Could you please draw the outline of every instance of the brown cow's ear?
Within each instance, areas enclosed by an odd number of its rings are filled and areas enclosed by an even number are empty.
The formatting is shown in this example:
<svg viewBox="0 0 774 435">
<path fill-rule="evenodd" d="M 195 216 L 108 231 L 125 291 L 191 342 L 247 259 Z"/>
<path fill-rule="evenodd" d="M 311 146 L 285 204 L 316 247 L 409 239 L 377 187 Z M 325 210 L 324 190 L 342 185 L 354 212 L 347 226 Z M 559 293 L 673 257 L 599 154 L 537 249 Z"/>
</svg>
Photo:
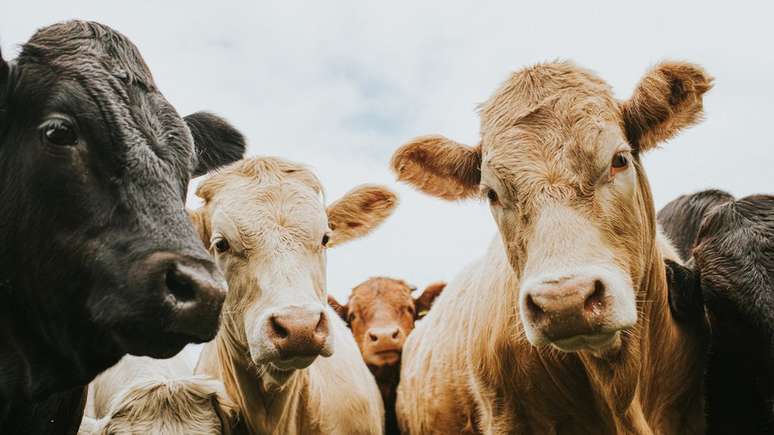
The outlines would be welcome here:
<svg viewBox="0 0 774 435">
<path fill-rule="evenodd" d="M 391 215 L 398 203 L 397 195 L 385 187 L 373 185 L 363 185 L 352 190 L 326 208 L 331 231 L 330 238 L 327 244 L 329 248 L 348 241 L 364 236 L 380 225 L 385 219 Z"/>
<path fill-rule="evenodd" d="M 422 294 L 415 299 L 415 317 L 419 319 L 425 316 L 430 309 L 434 301 L 441 293 L 446 286 L 446 282 L 437 282 L 427 286 L 423 291 Z"/>
<path fill-rule="evenodd" d="M 347 323 L 348 309 L 348 305 L 341 305 L 333 296 L 329 295 L 327 297 L 328 303 L 345 323 Z"/>
<path fill-rule="evenodd" d="M 479 192 L 481 157 L 480 145 L 474 148 L 460 144 L 440 135 L 431 135 L 416 138 L 398 149 L 393 155 L 391 162 L 391 166 L 399 181 L 403 181 L 428 194 L 448 200 L 460 200 L 476 196 Z"/>
<path fill-rule="evenodd" d="M 673 137 L 683 129 L 691 126 L 702 120 L 703 108 L 703 94 L 711 89 L 713 78 L 697 65 L 681 62 L 664 62 L 649 71 L 641 80 L 630 99 L 622 103 L 623 126 L 628 140 L 637 150 L 646 151 Z"/>
</svg>

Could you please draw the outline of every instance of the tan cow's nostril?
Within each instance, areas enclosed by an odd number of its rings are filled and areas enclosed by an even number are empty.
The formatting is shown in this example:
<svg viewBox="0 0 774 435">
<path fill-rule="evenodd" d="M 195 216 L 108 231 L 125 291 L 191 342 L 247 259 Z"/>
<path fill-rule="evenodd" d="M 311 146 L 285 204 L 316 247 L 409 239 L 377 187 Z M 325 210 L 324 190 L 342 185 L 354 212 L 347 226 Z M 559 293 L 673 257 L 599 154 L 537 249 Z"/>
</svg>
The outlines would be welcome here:
<svg viewBox="0 0 774 435">
<path fill-rule="evenodd" d="M 538 317 L 542 316 L 545 312 L 533 299 L 532 295 L 527 295 L 526 299 L 527 309 L 530 314 L 534 317 Z"/>
<path fill-rule="evenodd" d="M 378 340 L 378 336 L 375 334 L 371 332 L 368 333 L 368 334 L 371 341 L 373 342 L 377 342 Z"/>
<path fill-rule="evenodd" d="M 604 305 L 604 300 L 606 291 L 604 284 L 601 280 L 598 279 L 594 281 L 594 289 L 593 291 L 584 302 L 584 306 L 587 311 L 593 311 L 602 309 Z"/>
<path fill-rule="evenodd" d="M 397 339 L 399 336 L 399 330 L 397 329 L 396 328 L 392 335 L 393 340 L 394 339 Z"/>
</svg>

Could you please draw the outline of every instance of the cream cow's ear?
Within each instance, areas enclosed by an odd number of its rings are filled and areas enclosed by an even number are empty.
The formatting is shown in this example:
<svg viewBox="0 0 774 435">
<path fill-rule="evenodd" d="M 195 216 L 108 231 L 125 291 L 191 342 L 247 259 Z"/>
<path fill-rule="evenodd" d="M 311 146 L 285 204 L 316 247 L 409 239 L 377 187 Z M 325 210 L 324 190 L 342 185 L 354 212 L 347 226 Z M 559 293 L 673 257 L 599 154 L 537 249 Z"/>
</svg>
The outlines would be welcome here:
<svg viewBox="0 0 774 435">
<path fill-rule="evenodd" d="M 363 185 L 352 190 L 326 208 L 331 232 L 327 246 L 331 247 L 364 236 L 380 225 L 385 219 L 391 215 L 398 203 L 397 195 L 385 187 L 372 185 Z"/>
</svg>

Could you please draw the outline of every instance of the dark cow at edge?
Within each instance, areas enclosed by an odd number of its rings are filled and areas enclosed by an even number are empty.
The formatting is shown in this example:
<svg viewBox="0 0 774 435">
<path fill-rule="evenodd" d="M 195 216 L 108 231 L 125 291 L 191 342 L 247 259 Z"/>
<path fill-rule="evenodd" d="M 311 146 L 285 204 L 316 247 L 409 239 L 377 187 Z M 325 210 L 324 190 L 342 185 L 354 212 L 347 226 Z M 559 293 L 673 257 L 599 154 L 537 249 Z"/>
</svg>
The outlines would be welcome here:
<svg viewBox="0 0 774 435">
<path fill-rule="evenodd" d="M 197 238 L 183 206 L 190 177 L 240 158 L 244 152 L 244 137 L 221 118 L 202 112 L 182 118 L 160 93 L 137 48 L 126 37 L 98 23 L 71 21 L 42 28 L 22 48 L 16 60 L 0 60 L 0 299 L 0 433 L 53 433 L 73 431 L 65 426 L 81 420 L 83 386 L 127 353 L 165 358 L 176 353 L 187 343 L 208 341 L 215 336 L 226 283 Z"/>
<path fill-rule="evenodd" d="M 413 298 L 411 293 L 417 289 L 402 280 L 383 277 L 373 277 L 353 288 L 346 305 L 342 305 L 332 296 L 328 294 L 328 302 L 351 329 L 365 362 L 377 381 L 385 408 L 385 435 L 400 435 L 395 407 L 400 374 L 400 362 L 403 346 L 407 337 L 415 327 L 415 322 L 426 315 L 436 298 L 442 293 L 447 283 L 439 282 L 428 285 L 419 296 Z"/>
<path fill-rule="evenodd" d="M 674 302 L 671 307 L 680 315 L 693 312 L 704 303 L 710 318 L 712 341 L 705 382 L 708 434 L 774 434 L 774 196 L 764 195 L 751 196 L 736 200 L 725 192 L 710 190 L 680 197 L 667 205 L 658 213 L 658 219 L 666 234 L 674 240 L 677 248 L 690 259 L 685 267 L 672 263 L 667 265 L 670 272 L 670 297 Z"/>
</svg>

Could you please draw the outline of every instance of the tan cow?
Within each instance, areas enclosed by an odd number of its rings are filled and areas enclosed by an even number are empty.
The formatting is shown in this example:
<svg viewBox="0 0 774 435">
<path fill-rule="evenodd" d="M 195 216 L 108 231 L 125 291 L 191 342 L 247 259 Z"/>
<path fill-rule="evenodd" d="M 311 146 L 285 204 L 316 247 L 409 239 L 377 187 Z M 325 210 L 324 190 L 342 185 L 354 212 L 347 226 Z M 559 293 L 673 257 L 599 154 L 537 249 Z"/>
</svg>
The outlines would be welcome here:
<svg viewBox="0 0 774 435">
<path fill-rule="evenodd" d="M 390 435 L 399 433 L 395 409 L 395 404 L 399 379 L 401 353 L 405 341 L 415 326 L 415 322 L 425 316 L 435 300 L 441 293 L 446 284 L 442 282 L 432 283 L 416 298 L 410 294 L 417 289 L 402 280 L 383 277 L 374 277 L 360 284 L 353 289 L 346 306 L 339 304 L 332 296 L 328 296 L 329 303 L 343 320 L 347 322 L 360 349 L 364 360 L 373 374 L 379 387 L 385 408 L 385 433 Z"/>
<path fill-rule="evenodd" d="M 127 355 L 117 364 L 101 374 L 90 384 L 85 414 L 79 431 L 81 435 L 92 434 L 165 434 L 170 435 L 185 434 L 210 435 L 231 433 L 238 420 L 237 408 L 227 396 L 221 382 L 205 376 L 194 376 L 192 367 L 185 362 L 182 354 L 164 360 Z"/>
<path fill-rule="evenodd" d="M 472 148 L 440 136 L 420 137 L 398 149 L 391 162 L 400 179 L 427 193 L 450 200 L 484 196 L 500 232 L 484 255 L 449 284 L 435 306 L 406 342 L 397 407 L 402 428 L 411 434 L 463 432 L 558 434 L 678 434 L 703 433 L 701 338 L 675 322 L 668 308 L 662 245 L 658 232 L 650 189 L 640 156 L 701 119 L 703 94 L 711 87 L 711 79 L 699 66 L 683 63 L 663 63 L 648 71 L 628 101 L 615 100 L 608 85 L 592 73 L 567 61 L 534 65 L 513 74 L 480 108 L 481 142 Z"/>
<path fill-rule="evenodd" d="M 386 188 L 362 185 L 327 207 L 324 203 L 322 186 L 315 175 L 304 166 L 275 158 L 255 158 L 238 162 L 218 172 L 202 183 L 197 193 L 205 202 L 204 206 L 191 214 L 195 224 L 227 278 L 229 291 L 224 308 L 221 329 L 214 342 L 205 346 L 196 371 L 223 379 L 228 393 L 237 403 L 251 433 L 272 434 L 378 434 L 382 432 L 383 407 L 377 386 L 361 357 L 355 342 L 346 326 L 326 302 L 326 249 L 367 234 L 389 216 L 397 203 L 397 197 Z"/>
</svg>

